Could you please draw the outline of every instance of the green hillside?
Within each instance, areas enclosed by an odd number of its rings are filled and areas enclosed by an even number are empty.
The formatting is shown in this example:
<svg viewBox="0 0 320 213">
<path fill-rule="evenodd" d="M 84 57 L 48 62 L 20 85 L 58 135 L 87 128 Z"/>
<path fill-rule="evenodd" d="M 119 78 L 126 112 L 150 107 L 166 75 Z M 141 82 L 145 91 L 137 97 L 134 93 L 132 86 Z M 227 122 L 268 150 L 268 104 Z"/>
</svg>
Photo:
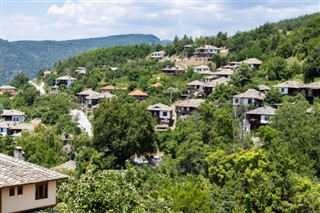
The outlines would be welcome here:
<svg viewBox="0 0 320 213">
<path fill-rule="evenodd" d="M 97 38 L 95 38 L 62 41 L 17 41 L 11 42 L 0 39 L 1 64 L 0 77 L 0 85 L 10 80 L 12 76 L 20 70 L 24 71 L 31 77 L 35 77 L 36 72 L 40 69 L 52 66 L 55 62 L 78 54 L 90 50 L 104 47 L 117 46 L 141 44 L 141 43 L 150 44 L 160 44 L 161 42 L 158 38 L 152 35 L 134 34 L 127 35 L 120 35 Z"/>
</svg>

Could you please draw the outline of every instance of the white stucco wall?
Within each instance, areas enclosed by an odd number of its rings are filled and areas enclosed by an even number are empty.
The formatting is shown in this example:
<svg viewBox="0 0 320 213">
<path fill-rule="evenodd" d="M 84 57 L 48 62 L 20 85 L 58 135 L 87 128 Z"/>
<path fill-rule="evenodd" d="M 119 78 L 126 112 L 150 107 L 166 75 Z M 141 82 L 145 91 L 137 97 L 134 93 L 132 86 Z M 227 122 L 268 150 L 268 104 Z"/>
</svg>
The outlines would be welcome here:
<svg viewBox="0 0 320 213">
<path fill-rule="evenodd" d="M 8 129 L 6 128 L 0 128 L 0 134 L 5 136 L 6 135 L 8 134 Z"/>
<path fill-rule="evenodd" d="M 163 112 L 165 111 L 160 111 L 159 118 L 162 119 L 171 119 L 171 112 L 169 111 L 167 111 L 167 116 L 164 116 Z"/>
<path fill-rule="evenodd" d="M 24 122 L 25 119 L 24 116 L 12 116 L 12 121 L 19 122 Z"/>
<path fill-rule="evenodd" d="M 289 94 L 288 93 L 288 88 L 279 88 L 279 92 L 283 95 Z"/>
<path fill-rule="evenodd" d="M 9 194 L 9 188 L 3 188 L 2 191 L 2 213 L 17 212 L 30 209 L 34 209 L 48 206 L 55 205 L 56 203 L 56 181 L 50 181 L 48 184 L 48 198 L 44 199 L 35 200 L 35 191 L 36 189 L 35 184 L 24 185 L 23 188 L 23 194 L 21 195 L 17 195 L 17 187 L 15 187 L 15 195 L 10 197 Z"/>
</svg>

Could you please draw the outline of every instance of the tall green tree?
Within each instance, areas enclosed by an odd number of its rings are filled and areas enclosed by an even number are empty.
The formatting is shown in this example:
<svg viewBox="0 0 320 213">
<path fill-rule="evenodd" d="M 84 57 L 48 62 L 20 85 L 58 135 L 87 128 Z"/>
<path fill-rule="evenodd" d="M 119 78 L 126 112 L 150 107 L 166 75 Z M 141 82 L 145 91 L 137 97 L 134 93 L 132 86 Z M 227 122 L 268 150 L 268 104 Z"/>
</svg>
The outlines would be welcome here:
<svg viewBox="0 0 320 213">
<path fill-rule="evenodd" d="M 100 106 L 94 113 L 93 131 L 94 133 L 94 147 L 101 152 L 105 152 L 106 156 L 111 156 L 114 160 L 114 168 L 123 167 L 128 159 L 135 155 L 140 156 L 152 153 L 156 151 L 156 137 L 154 129 L 154 123 L 151 113 L 146 110 L 146 105 L 142 103 L 123 103 L 116 99 L 112 99 L 114 100 L 102 102 Z"/>
</svg>

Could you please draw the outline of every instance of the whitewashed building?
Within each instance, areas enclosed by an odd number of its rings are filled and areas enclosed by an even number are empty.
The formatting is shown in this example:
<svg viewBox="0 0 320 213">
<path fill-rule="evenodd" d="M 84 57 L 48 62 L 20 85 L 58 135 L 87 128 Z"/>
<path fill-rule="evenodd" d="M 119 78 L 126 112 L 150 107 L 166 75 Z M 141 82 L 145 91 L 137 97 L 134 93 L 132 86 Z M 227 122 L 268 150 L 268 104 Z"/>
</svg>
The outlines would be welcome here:
<svg viewBox="0 0 320 213">
<path fill-rule="evenodd" d="M 255 107 L 260 107 L 265 96 L 264 94 L 254 89 L 248 89 L 246 92 L 233 96 L 233 106 L 238 106 L 240 105 L 245 106 L 252 105 Z"/>
</svg>

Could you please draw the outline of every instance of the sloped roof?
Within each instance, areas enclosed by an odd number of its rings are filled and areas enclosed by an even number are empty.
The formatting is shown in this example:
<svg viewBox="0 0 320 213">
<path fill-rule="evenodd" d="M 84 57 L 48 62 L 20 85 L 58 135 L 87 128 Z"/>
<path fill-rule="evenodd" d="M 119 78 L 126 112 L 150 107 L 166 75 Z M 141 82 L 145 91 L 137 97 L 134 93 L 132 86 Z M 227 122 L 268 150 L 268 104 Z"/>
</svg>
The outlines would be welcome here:
<svg viewBox="0 0 320 213">
<path fill-rule="evenodd" d="M 76 94 L 79 95 L 89 95 L 87 96 L 91 95 L 94 95 L 101 94 L 90 89 L 87 90 L 85 90 L 79 93 Z"/>
<path fill-rule="evenodd" d="M 158 82 L 156 83 L 151 85 L 151 87 L 158 87 L 162 86 L 162 84 Z"/>
<path fill-rule="evenodd" d="M 198 74 L 203 75 L 213 75 L 214 73 L 214 72 L 207 70 L 209 71 L 199 71 Z"/>
<path fill-rule="evenodd" d="M 49 169 L 24 161 L 0 153 L 0 188 L 18 185 L 28 184 L 41 182 L 46 181 L 62 179 L 68 178 L 68 175 L 61 174 Z"/>
<path fill-rule="evenodd" d="M 259 91 L 271 90 L 269 89 L 271 88 L 265 85 L 259 85 L 258 88 Z"/>
<path fill-rule="evenodd" d="M 188 99 L 184 100 L 180 100 L 175 102 L 175 105 L 179 107 L 192 107 L 197 108 L 199 107 L 201 103 L 205 102 L 205 100 L 201 99 Z"/>
<path fill-rule="evenodd" d="M 13 109 L 9 109 L 11 110 L 3 110 L 3 114 L 2 112 L 1 116 L 13 116 L 18 115 L 16 116 L 21 116 L 25 115 L 25 113 L 21 111 Z"/>
<path fill-rule="evenodd" d="M 148 106 L 147 110 L 152 111 L 172 111 L 173 109 L 171 107 L 161 103 L 159 103 L 152 105 Z"/>
<path fill-rule="evenodd" d="M 110 85 L 108 85 L 103 87 L 102 86 L 101 90 L 115 90 L 116 88 L 117 87 Z"/>
<path fill-rule="evenodd" d="M 221 71 L 215 72 L 212 74 L 217 75 L 233 75 L 234 71 L 230 69 L 222 69 Z"/>
<path fill-rule="evenodd" d="M 233 96 L 235 98 L 251 98 L 261 100 L 263 100 L 265 96 L 264 94 L 254 89 L 248 89 L 246 92 Z"/>
<path fill-rule="evenodd" d="M 320 81 L 315 81 L 317 82 L 313 82 L 305 85 L 305 88 L 314 89 L 320 89 Z"/>
<path fill-rule="evenodd" d="M 62 164 L 52 168 L 52 169 L 57 170 L 62 169 L 71 170 L 75 170 L 76 168 L 76 162 L 72 160 L 70 160 Z"/>
<path fill-rule="evenodd" d="M 266 107 L 260 107 L 256 109 L 254 109 L 250 111 L 246 112 L 246 114 L 259 115 L 275 115 L 276 111 L 276 109 L 269 106 L 264 106 Z"/>
<path fill-rule="evenodd" d="M 4 122 L 0 122 L 0 128 L 7 128 L 11 130 L 26 130 L 31 131 L 38 125 L 31 123 L 18 123 L 11 121 L 2 121 Z"/>
<path fill-rule="evenodd" d="M 16 88 L 12 86 L 8 85 L 2 85 L 0 88 L 0 89 L 7 90 L 16 90 Z"/>
<path fill-rule="evenodd" d="M 193 68 L 205 68 L 209 69 L 209 66 L 205 65 L 200 65 Z"/>
<path fill-rule="evenodd" d="M 93 99 L 101 99 L 105 98 L 110 99 L 116 96 L 108 92 L 103 92 L 105 93 L 99 93 L 90 95 L 84 98 L 88 100 Z"/>
<path fill-rule="evenodd" d="M 57 80 L 77 80 L 77 79 L 70 76 L 61 76 L 57 78 L 55 79 Z"/>
<path fill-rule="evenodd" d="M 128 94 L 130 96 L 148 96 L 148 94 L 139 90 L 135 90 L 137 91 L 133 91 Z"/>
<path fill-rule="evenodd" d="M 215 87 L 219 84 L 227 84 L 230 80 L 224 77 L 223 77 L 216 79 L 209 82 L 204 85 L 204 87 Z"/>
<path fill-rule="evenodd" d="M 205 85 L 205 83 L 201 81 L 197 80 L 195 80 L 191 82 L 185 85 L 189 86 L 201 86 Z"/>
<path fill-rule="evenodd" d="M 250 58 L 245 60 L 242 62 L 248 64 L 252 64 L 261 65 L 262 63 L 262 61 L 258 59 L 254 58 Z"/>
<path fill-rule="evenodd" d="M 299 89 L 300 88 L 304 88 L 305 86 L 304 84 L 296 81 L 285 81 L 287 82 L 283 82 L 273 86 L 273 87 L 278 88 L 295 88 Z"/>
</svg>

